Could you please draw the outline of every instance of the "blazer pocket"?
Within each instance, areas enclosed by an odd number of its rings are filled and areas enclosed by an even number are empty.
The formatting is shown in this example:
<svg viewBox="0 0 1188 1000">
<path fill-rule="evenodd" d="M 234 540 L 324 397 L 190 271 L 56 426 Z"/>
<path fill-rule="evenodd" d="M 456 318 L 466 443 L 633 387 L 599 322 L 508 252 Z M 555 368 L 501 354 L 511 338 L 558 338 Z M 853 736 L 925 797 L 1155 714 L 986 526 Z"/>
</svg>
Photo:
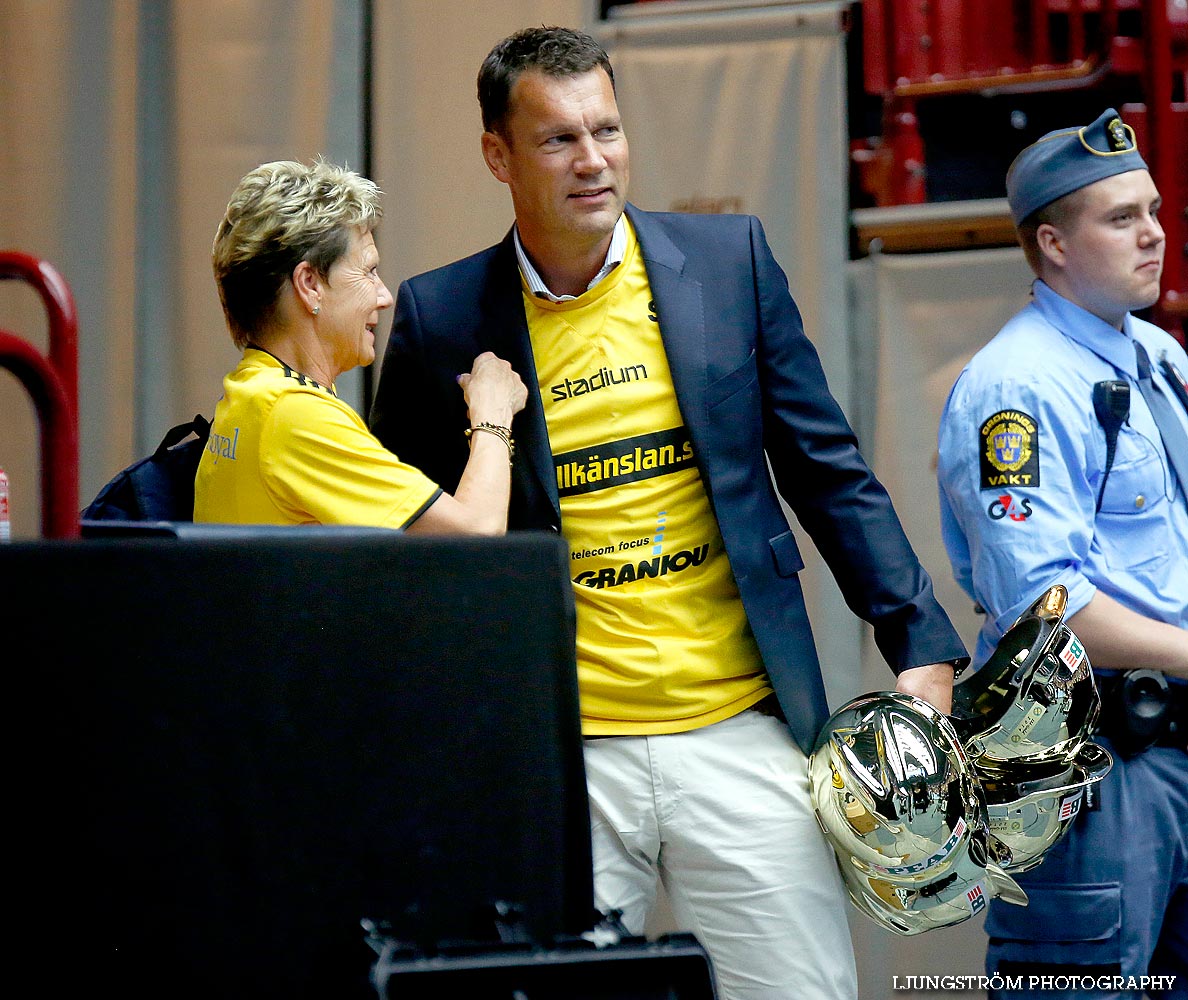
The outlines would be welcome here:
<svg viewBox="0 0 1188 1000">
<path fill-rule="evenodd" d="M 793 576 L 803 570 L 804 562 L 793 534 L 790 530 L 773 538 L 769 541 L 777 574 L 782 577 L 788 577 Z"/>
<path fill-rule="evenodd" d="M 708 407 L 713 408 L 742 390 L 757 382 L 758 375 L 756 361 L 756 353 L 753 348 L 746 360 L 737 368 L 710 384 L 707 391 Z"/>
</svg>

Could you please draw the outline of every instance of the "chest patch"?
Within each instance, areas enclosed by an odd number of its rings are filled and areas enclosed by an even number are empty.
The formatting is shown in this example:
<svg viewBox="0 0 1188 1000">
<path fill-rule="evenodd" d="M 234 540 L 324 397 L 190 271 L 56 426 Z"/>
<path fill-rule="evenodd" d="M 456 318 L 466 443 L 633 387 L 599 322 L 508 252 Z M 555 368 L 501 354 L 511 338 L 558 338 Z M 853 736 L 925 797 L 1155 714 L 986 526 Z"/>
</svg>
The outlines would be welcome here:
<svg viewBox="0 0 1188 1000">
<path fill-rule="evenodd" d="M 1040 485 L 1038 424 L 1033 417 L 1019 410 L 1001 410 L 992 415 L 980 425 L 978 445 L 980 454 L 980 489 L 999 488 L 1005 486 L 1034 488 Z"/>
</svg>

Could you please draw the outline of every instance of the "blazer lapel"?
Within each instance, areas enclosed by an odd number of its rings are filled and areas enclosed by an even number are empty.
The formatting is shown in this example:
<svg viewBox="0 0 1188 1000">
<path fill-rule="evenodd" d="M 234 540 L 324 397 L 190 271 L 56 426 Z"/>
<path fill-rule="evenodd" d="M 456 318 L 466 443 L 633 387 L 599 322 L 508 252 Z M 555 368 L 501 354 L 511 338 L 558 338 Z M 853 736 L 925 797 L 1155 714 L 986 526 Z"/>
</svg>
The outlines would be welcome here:
<svg viewBox="0 0 1188 1000">
<path fill-rule="evenodd" d="M 693 439 L 697 454 L 704 455 L 703 430 L 708 422 L 707 387 L 708 356 L 701 283 L 684 275 L 685 255 L 672 241 L 654 218 L 628 204 L 627 214 L 635 230 L 643 256 L 659 320 L 659 326 L 681 413 Z"/>
<path fill-rule="evenodd" d="M 510 230 L 497 249 L 483 301 L 484 312 L 491 318 L 486 339 L 488 349 L 509 362 L 522 379 L 527 389 L 526 407 L 514 420 L 516 455 L 513 471 L 513 489 L 521 491 L 529 519 L 533 526 L 540 527 L 534 514 L 544 504 L 552 508 L 554 524 L 560 525 L 560 510 L 554 467 L 522 296 L 521 279 L 515 254 L 513 238 Z"/>
<path fill-rule="evenodd" d="M 483 304 L 492 320 L 487 341 L 490 350 L 508 361 L 523 379 L 529 393 L 525 409 L 516 419 L 515 433 L 517 450 L 513 482 L 522 494 L 530 522 L 538 526 L 536 512 L 546 503 L 559 526 L 560 512 L 553 461 L 522 297 L 521 281 L 510 230 L 496 252 Z M 704 431 L 708 418 L 706 398 L 707 344 L 700 283 L 684 275 L 685 255 L 672 242 L 658 222 L 629 204 L 626 211 L 638 238 L 658 314 L 660 330 L 681 411 L 698 455 L 705 455 Z"/>
</svg>

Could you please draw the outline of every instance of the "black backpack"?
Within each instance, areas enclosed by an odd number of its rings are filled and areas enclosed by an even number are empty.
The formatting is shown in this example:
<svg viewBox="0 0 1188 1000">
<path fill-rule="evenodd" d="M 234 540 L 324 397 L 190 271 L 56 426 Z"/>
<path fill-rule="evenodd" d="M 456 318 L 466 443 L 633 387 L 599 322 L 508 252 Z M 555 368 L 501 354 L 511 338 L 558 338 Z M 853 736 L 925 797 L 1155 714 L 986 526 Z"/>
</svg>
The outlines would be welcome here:
<svg viewBox="0 0 1188 1000">
<path fill-rule="evenodd" d="M 209 438 L 210 422 L 199 414 L 192 421 L 178 425 L 169 430 L 153 454 L 128 466 L 107 483 L 81 514 L 82 521 L 193 521 L 194 482 L 199 460 Z"/>
</svg>

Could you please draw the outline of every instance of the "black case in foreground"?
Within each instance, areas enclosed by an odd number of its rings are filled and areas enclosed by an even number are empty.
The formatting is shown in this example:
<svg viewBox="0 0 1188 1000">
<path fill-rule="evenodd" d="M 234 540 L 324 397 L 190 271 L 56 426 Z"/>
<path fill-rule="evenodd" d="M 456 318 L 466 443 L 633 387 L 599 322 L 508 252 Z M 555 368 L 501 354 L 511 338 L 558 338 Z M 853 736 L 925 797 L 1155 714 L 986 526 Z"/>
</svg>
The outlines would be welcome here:
<svg viewBox="0 0 1188 1000">
<path fill-rule="evenodd" d="M 709 958 L 701 946 L 690 934 L 674 934 L 653 942 L 631 937 L 606 947 L 580 946 L 584 942 L 551 948 L 488 948 L 469 955 L 444 955 L 395 958 L 381 954 L 373 972 L 380 1000 L 439 1000 L 450 997 L 465 997 L 469 1000 L 677 1000 L 712 1000 L 716 997 Z"/>
<path fill-rule="evenodd" d="M 360 921 L 379 922 L 429 955 L 458 940 L 498 944 L 490 908 L 501 901 L 519 907 L 527 936 L 544 944 L 589 930 L 593 917 L 590 845 L 574 661 L 574 616 L 566 546 L 556 536 L 523 534 L 494 540 L 423 540 L 385 531 L 239 530 L 157 538 L 117 538 L 0 545 L 0 634 L 7 686 L 3 755 L 8 818 L 6 832 L 9 975 L 38 996 L 375 997 L 372 950 Z"/>
</svg>

